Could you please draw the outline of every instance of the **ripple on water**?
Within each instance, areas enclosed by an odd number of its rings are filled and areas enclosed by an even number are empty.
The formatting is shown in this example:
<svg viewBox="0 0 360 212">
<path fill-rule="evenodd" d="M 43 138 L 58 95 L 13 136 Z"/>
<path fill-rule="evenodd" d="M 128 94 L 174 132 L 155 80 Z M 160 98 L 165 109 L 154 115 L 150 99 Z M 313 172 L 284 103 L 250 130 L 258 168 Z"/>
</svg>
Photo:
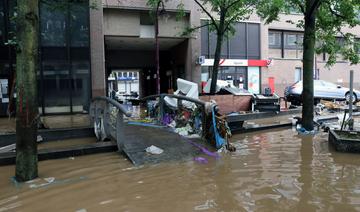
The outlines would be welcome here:
<svg viewBox="0 0 360 212">
<path fill-rule="evenodd" d="M 116 153 L 112 153 L 40 162 L 39 171 L 41 180 L 32 184 L 39 184 L 45 179 L 54 179 L 49 185 L 38 187 L 21 186 L 16 188 L 9 179 L 13 174 L 14 166 L 0 167 L 0 212 L 13 210 L 36 211 L 191 211 L 251 211 L 258 210 L 263 211 L 286 210 L 344 210 L 349 211 L 358 210 L 360 206 L 360 161 L 358 155 L 336 153 L 327 143 L 327 135 L 320 133 L 313 137 L 301 137 L 289 128 L 258 133 L 239 134 L 234 136 L 232 140 L 238 151 L 224 155 L 218 160 L 204 156 L 208 160 L 208 164 L 200 164 L 191 160 L 186 162 L 172 162 L 151 166 L 134 167 L 131 163 L 122 156 Z"/>
</svg>

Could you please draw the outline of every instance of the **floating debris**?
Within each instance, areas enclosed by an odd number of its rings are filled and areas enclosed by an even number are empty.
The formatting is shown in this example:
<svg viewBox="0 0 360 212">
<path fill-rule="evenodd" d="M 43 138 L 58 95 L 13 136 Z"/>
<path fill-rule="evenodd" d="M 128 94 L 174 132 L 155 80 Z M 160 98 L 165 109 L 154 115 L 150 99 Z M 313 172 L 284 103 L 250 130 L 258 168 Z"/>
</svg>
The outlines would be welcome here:
<svg viewBox="0 0 360 212">
<path fill-rule="evenodd" d="M 193 209 L 197 211 L 202 210 L 210 210 L 208 209 L 213 208 L 217 206 L 216 202 L 213 200 L 207 200 L 204 204 L 193 207 L 195 208 Z"/>
<path fill-rule="evenodd" d="M 106 200 L 99 203 L 101 205 L 109 204 L 110 203 L 114 201 L 113 199 L 109 199 L 111 200 Z"/>
<path fill-rule="evenodd" d="M 39 143 L 43 141 L 43 137 L 41 135 L 37 135 L 37 142 Z"/>
<path fill-rule="evenodd" d="M 145 151 L 152 154 L 157 155 L 162 154 L 164 150 L 161 150 L 163 149 L 157 147 L 153 145 L 150 145 L 152 146 L 146 148 Z"/>
<path fill-rule="evenodd" d="M 207 164 L 208 162 L 208 160 L 206 158 L 202 157 L 195 157 L 194 160 L 195 161 L 201 164 Z"/>
</svg>

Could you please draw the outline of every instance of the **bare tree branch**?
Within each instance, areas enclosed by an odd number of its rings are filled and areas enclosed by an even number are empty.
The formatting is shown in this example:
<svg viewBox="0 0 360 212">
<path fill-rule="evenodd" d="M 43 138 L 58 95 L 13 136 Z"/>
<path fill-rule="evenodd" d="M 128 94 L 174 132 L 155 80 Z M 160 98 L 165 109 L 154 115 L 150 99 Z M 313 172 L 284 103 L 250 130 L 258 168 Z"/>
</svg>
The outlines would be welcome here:
<svg viewBox="0 0 360 212">
<path fill-rule="evenodd" d="M 213 25 L 212 21 L 211 23 L 210 21 L 209 23 L 195 27 L 191 28 L 191 30 L 196 30 L 204 27 Z"/>
<path fill-rule="evenodd" d="M 206 13 L 213 23 L 213 24 L 218 31 L 219 29 L 219 27 L 218 27 L 214 18 L 206 9 L 198 0 L 194 0 L 201 9 Z"/>
<path fill-rule="evenodd" d="M 335 11 L 334 10 L 331 6 L 331 3 L 328 1 L 324 1 L 328 6 L 328 8 L 332 15 L 333 15 L 339 18 L 346 19 L 346 17 L 340 14 Z"/>
<path fill-rule="evenodd" d="M 224 31 L 227 31 L 228 30 L 230 25 L 235 19 L 239 17 L 239 16 L 242 12 L 243 11 L 239 12 L 233 15 L 234 16 L 229 19 L 224 21 L 226 22 L 225 24 Z M 251 8 L 252 5 L 249 5 L 244 9 L 241 10 L 245 11 Z"/>
</svg>

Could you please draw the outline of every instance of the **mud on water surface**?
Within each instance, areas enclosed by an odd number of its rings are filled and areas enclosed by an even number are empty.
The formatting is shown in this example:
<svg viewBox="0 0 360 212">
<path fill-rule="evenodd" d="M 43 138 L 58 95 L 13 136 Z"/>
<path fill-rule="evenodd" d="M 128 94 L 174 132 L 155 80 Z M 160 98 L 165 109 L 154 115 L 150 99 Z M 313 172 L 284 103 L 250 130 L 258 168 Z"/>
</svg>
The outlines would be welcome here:
<svg viewBox="0 0 360 212">
<path fill-rule="evenodd" d="M 235 135 L 232 140 L 237 148 L 236 152 L 224 155 L 220 159 L 208 158 L 209 163 L 203 164 L 192 161 L 177 163 L 172 162 L 160 164 L 155 166 L 135 167 L 127 160 L 117 153 L 111 153 L 39 162 L 39 179 L 22 185 L 13 184 L 10 179 L 14 173 L 14 166 L 0 167 L 0 211 L 77 211 L 81 212 L 90 211 L 287 211 L 291 210 L 302 211 L 353 211 L 360 210 L 360 164 L 359 155 L 353 154 L 336 153 L 327 143 L 327 134 L 318 134 L 314 137 L 300 137 L 291 129 L 281 129 L 263 132 Z"/>
</svg>

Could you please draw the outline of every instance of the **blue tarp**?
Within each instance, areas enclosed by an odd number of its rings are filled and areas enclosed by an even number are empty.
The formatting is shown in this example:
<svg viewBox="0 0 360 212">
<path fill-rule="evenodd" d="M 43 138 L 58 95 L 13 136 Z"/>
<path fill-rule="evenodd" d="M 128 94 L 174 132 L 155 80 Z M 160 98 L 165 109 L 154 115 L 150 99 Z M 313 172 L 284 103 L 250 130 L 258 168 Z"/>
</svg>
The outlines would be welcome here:
<svg viewBox="0 0 360 212">
<path fill-rule="evenodd" d="M 216 125 L 215 108 L 215 106 L 213 106 L 212 109 L 212 115 L 213 127 L 216 144 L 216 147 L 219 149 L 224 146 L 226 142 L 224 138 L 222 138 L 218 132 Z"/>
</svg>

